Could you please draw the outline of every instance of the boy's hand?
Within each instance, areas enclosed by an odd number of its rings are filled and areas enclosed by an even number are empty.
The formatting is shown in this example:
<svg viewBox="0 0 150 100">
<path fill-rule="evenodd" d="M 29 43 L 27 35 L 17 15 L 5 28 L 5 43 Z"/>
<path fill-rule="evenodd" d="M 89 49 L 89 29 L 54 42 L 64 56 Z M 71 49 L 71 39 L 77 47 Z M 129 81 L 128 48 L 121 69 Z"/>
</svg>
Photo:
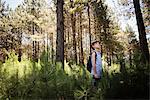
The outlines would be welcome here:
<svg viewBox="0 0 150 100">
<path fill-rule="evenodd" d="M 94 78 L 99 78 L 97 74 L 94 74 Z"/>
</svg>

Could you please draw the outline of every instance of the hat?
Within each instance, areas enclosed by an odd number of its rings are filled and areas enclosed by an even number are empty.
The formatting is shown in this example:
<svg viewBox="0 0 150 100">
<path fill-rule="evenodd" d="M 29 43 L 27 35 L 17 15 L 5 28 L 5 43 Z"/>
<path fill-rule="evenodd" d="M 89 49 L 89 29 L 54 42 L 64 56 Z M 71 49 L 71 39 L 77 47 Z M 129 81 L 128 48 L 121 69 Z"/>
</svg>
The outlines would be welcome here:
<svg viewBox="0 0 150 100">
<path fill-rule="evenodd" d="M 100 43 L 100 41 L 98 40 L 93 40 L 92 42 L 91 40 L 91 45 L 93 45 L 98 42 Z"/>
</svg>

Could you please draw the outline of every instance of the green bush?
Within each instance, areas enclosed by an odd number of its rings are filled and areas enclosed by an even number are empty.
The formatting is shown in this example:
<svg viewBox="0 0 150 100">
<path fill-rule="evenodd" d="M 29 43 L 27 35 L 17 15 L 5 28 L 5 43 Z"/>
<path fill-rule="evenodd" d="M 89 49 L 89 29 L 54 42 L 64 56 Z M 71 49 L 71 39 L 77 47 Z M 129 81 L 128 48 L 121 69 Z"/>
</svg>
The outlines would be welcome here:
<svg viewBox="0 0 150 100">
<path fill-rule="evenodd" d="M 148 88 L 149 88 L 148 80 L 149 76 L 149 74 L 148 70 L 149 66 L 142 64 L 140 64 L 140 61 L 136 58 L 132 66 L 129 66 L 129 64 L 125 64 L 125 66 L 124 71 L 121 71 L 121 68 L 119 64 L 112 64 L 112 66 L 108 69 L 107 70 L 105 63 L 103 66 L 103 72 L 102 77 L 97 88 L 93 88 L 91 84 L 92 77 L 91 76 L 89 72 L 87 71 L 85 66 L 81 66 L 73 64 L 71 65 L 65 62 L 65 65 L 63 70 L 62 67 L 61 63 L 53 63 L 50 58 L 49 60 L 46 53 L 45 51 L 41 56 L 41 58 L 36 62 L 29 60 L 25 55 L 23 56 L 21 61 L 19 63 L 17 55 L 14 54 L 16 53 L 10 53 L 7 60 L 5 60 L 5 63 L 1 63 L 0 66 L 0 100 L 30 100 L 34 99 L 37 100 L 44 100 L 49 99 L 56 100 L 54 99 L 77 100 L 88 100 L 123 99 L 148 99 L 149 92 Z"/>
<path fill-rule="evenodd" d="M 84 66 L 72 65 L 70 66 L 66 63 L 63 71 L 61 63 L 57 63 L 55 64 L 49 60 L 47 58 L 47 54 L 43 53 L 40 59 L 36 62 L 29 60 L 24 56 L 23 55 L 22 59 L 20 63 L 18 60 L 17 54 L 16 56 L 15 53 L 11 53 L 8 55 L 8 59 L 4 62 L 6 63 L 1 64 L 0 69 L 0 99 L 4 100 L 7 99 L 11 99 L 9 100 L 16 99 L 23 100 L 34 99 L 38 100 L 53 99 L 65 99 L 70 100 L 79 99 L 96 98 L 96 96 L 90 97 L 92 93 L 90 90 L 91 90 L 91 78 L 90 74 L 86 69 Z"/>
<path fill-rule="evenodd" d="M 128 63 L 126 63 L 123 69 L 124 70 L 117 73 L 111 73 L 109 76 L 109 81 L 110 87 L 107 87 L 105 95 L 106 100 L 107 99 L 144 99 L 148 100 L 149 98 L 149 65 L 145 64 L 142 64 L 140 58 L 141 57 L 139 52 L 133 54 L 132 65 L 131 65 Z"/>
</svg>

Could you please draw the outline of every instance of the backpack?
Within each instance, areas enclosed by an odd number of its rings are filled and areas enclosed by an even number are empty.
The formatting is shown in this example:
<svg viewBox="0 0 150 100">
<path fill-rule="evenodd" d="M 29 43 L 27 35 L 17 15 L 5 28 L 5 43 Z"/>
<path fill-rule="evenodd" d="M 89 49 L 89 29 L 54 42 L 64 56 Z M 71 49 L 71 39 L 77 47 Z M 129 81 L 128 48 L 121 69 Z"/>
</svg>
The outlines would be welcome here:
<svg viewBox="0 0 150 100">
<path fill-rule="evenodd" d="M 91 73 L 91 69 L 92 69 L 92 62 L 91 62 L 91 56 L 92 54 L 90 54 L 89 58 L 87 63 L 87 70 Z M 97 55 L 95 51 L 95 58 L 97 57 Z M 96 59 L 95 60 L 96 60 Z"/>
</svg>

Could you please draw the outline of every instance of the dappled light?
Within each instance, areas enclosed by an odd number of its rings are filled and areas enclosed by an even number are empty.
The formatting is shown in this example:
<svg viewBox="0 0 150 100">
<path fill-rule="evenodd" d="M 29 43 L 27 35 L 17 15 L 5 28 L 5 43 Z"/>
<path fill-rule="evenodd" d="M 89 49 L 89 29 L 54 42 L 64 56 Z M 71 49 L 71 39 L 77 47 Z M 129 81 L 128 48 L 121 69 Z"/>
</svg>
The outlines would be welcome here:
<svg viewBox="0 0 150 100">
<path fill-rule="evenodd" d="M 143 100 L 149 100 L 149 92 L 150 64 L 149 60 L 150 54 L 149 55 L 150 45 L 150 34 L 149 11 L 148 13 L 149 4 L 148 0 L 81 0 L 13 0 L 0 0 L 0 100 L 117 100 L 127 99 L 132 100 L 132 99 Z"/>
</svg>

